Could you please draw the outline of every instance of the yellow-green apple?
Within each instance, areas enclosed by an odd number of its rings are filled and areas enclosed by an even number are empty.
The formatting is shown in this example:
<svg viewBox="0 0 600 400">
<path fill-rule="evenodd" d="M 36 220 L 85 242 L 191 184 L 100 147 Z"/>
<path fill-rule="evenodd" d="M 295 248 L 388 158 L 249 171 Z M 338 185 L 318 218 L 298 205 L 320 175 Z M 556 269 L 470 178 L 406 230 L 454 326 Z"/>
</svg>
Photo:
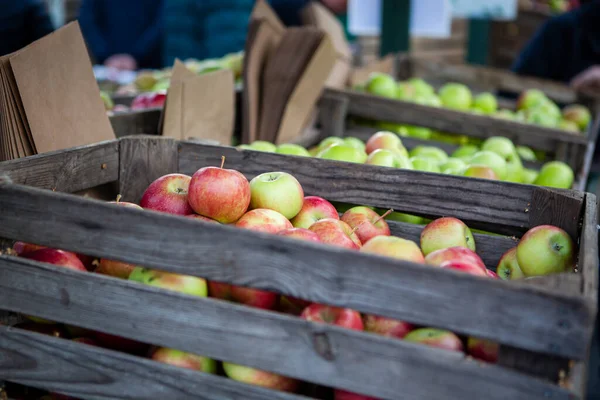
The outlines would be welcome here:
<svg viewBox="0 0 600 400">
<path fill-rule="evenodd" d="M 393 151 L 401 155 L 408 156 L 407 150 L 403 145 L 401 140 L 397 134 L 387 131 L 379 131 L 371 136 L 366 143 L 365 149 L 368 155 L 378 149 L 385 149 Z"/>
<path fill-rule="evenodd" d="M 528 109 L 532 108 L 538 104 L 547 101 L 548 99 L 544 93 L 540 90 L 536 89 L 529 89 L 522 92 L 517 101 L 517 109 L 521 110 L 522 109 Z"/>
<path fill-rule="evenodd" d="M 430 139 L 432 136 L 433 131 L 429 128 L 410 125 L 406 125 L 406 128 L 405 126 L 407 136 L 414 138 L 426 140 Z"/>
<path fill-rule="evenodd" d="M 278 212 L 288 219 L 295 217 L 300 211 L 303 204 L 304 194 L 303 189 L 297 179 L 290 174 L 285 172 L 269 172 L 258 175 L 250 181 L 251 197 L 250 207 L 253 209 L 270 209 Z"/>
<path fill-rule="evenodd" d="M 443 105 L 448 108 L 465 111 L 471 109 L 472 99 L 472 95 L 468 87 L 459 83 L 448 83 L 441 87 L 438 93 Z"/>
<path fill-rule="evenodd" d="M 401 100 L 409 101 L 413 100 L 417 96 L 416 89 L 411 83 L 407 82 L 399 82 L 397 85 L 395 97 Z"/>
<path fill-rule="evenodd" d="M 414 169 L 419 171 L 437 173 L 442 173 L 438 163 L 435 159 L 428 157 L 417 156 L 409 158 Z"/>
<path fill-rule="evenodd" d="M 417 96 L 418 95 L 435 95 L 435 91 L 433 87 L 424 80 L 421 78 L 412 78 L 407 81 L 414 87 Z"/>
<path fill-rule="evenodd" d="M 515 115 L 513 111 L 506 109 L 500 109 L 491 115 L 492 117 L 502 119 L 511 120 L 515 120 Z"/>
<path fill-rule="evenodd" d="M 292 225 L 297 228 L 303 228 L 307 229 L 316 222 L 326 218 L 339 219 L 338 211 L 336 209 L 330 202 L 320 197 L 314 196 L 305 196 L 302 207 L 300 211 L 291 221 Z"/>
<path fill-rule="evenodd" d="M 516 153 L 516 149 L 512 141 L 505 137 L 495 136 L 487 139 L 483 142 L 481 149 L 494 152 L 503 158 L 507 161 L 512 155 Z"/>
<path fill-rule="evenodd" d="M 521 160 L 516 152 L 506 160 L 507 172 L 504 180 L 510 182 L 523 183 L 524 175 L 524 169 Z"/>
<path fill-rule="evenodd" d="M 498 178 L 494 171 L 490 167 L 483 165 L 470 165 L 463 171 L 463 176 L 483 179 L 498 180 Z"/>
<path fill-rule="evenodd" d="M 379 400 L 377 398 L 360 394 L 355 393 L 346 391 L 339 389 L 335 389 L 334 392 L 334 396 L 333 400 Z"/>
<path fill-rule="evenodd" d="M 155 350 L 152 354 L 151 359 L 155 361 L 183 368 L 209 373 L 216 373 L 216 362 L 212 359 L 194 354 L 185 352 L 179 350 L 161 347 Z"/>
<path fill-rule="evenodd" d="M 534 182 L 535 185 L 538 185 L 556 188 L 569 189 L 572 187 L 574 179 L 574 173 L 570 166 L 561 161 L 552 161 L 543 165 L 537 177 Z"/>
<path fill-rule="evenodd" d="M 517 256 L 517 248 L 513 247 L 504 253 L 500 259 L 496 269 L 498 275 L 501 279 L 508 280 L 523 279 L 524 275 L 518 263 Z"/>
<path fill-rule="evenodd" d="M 466 261 L 460 260 L 451 260 L 440 263 L 439 267 L 443 269 L 447 269 L 469 274 L 479 276 L 489 277 L 489 274 L 487 273 L 487 269 L 483 269 L 476 265 Z"/>
<path fill-rule="evenodd" d="M 233 380 L 248 384 L 286 392 L 293 392 L 298 388 L 299 382 L 294 379 L 269 372 L 227 362 L 223 362 L 223 370 L 228 377 Z"/>
<path fill-rule="evenodd" d="M 425 257 L 436 250 L 459 246 L 465 247 L 473 251 L 476 250 L 475 242 L 472 234 L 469 228 L 459 219 L 451 217 L 442 217 L 430 222 L 423 230 L 420 237 L 421 247 Z"/>
<path fill-rule="evenodd" d="M 526 232 L 518 243 L 517 247 L 516 256 L 518 264 L 525 276 L 534 276 L 570 271 L 574 264 L 574 244 L 568 233 L 558 227 L 550 225 L 541 225 L 533 228 Z"/>
<path fill-rule="evenodd" d="M 532 169 L 524 168 L 523 170 L 522 179 L 522 183 L 529 184 L 533 184 L 537 178 L 539 173 L 538 172 L 538 171 Z"/>
<path fill-rule="evenodd" d="M 490 167 L 494 172 L 498 179 L 502 180 L 506 177 L 507 171 L 507 167 L 506 162 L 504 158 L 493 152 L 484 150 L 474 154 L 471 158 L 469 162 L 470 165 L 482 165 Z"/>
<path fill-rule="evenodd" d="M 463 351 L 463 344 L 459 337 L 450 331 L 431 328 L 421 328 L 412 331 L 405 336 L 404 340 L 411 342 L 424 344 L 430 346 L 453 351 Z"/>
<path fill-rule="evenodd" d="M 343 139 L 344 143 L 351 146 L 356 148 L 362 151 L 365 151 L 366 147 L 365 143 L 362 140 L 355 137 L 348 136 Z"/>
<path fill-rule="evenodd" d="M 479 94 L 475 97 L 473 103 L 473 107 L 477 109 L 486 114 L 494 114 L 497 110 L 497 101 L 494 95 L 488 92 Z"/>
<path fill-rule="evenodd" d="M 576 123 L 572 121 L 563 119 L 563 120 L 559 121 L 557 128 L 565 131 L 577 133 L 581 131 L 580 130 Z"/>
<path fill-rule="evenodd" d="M 490 363 L 496 363 L 498 359 L 499 344 L 485 339 L 481 339 L 472 337 L 469 337 L 467 341 L 467 353 L 472 357 L 476 359 Z"/>
<path fill-rule="evenodd" d="M 330 136 L 322 140 L 319 144 L 317 148 L 320 152 L 321 151 L 332 145 L 337 144 L 346 144 L 345 140 L 343 138 L 334 136 Z"/>
<path fill-rule="evenodd" d="M 310 230 L 318 235 L 320 240 L 324 243 L 340 247 L 356 250 L 360 249 L 362 245 L 361 241 L 351 227 L 343 221 L 333 218 L 325 218 L 319 220 L 311 225 L 308 230 Z"/>
<path fill-rule="evenodd" d="M 567 106 L 563 109 L 562 114 L 564 119 L 575 123 L 580 131 L 585 131 L 591 120 L 591 116 L 590 112 L 588 108 L 584 106 L 576 104 Z"/>
<path fill-rule="evenodd" d="M 219 224 L 219 222 L 210 218 L 197 214 L 192 214 L 184 216 L 187 218 L 198 220 L 206 222 Z"/>
<path fill-rule="evenodd" d="M 274 234 L 285 229 L 292 228 L 293 226 L 289 220 L 279 212 L 268 209 L 262 209 L 258 208 L 258 209 L 251 210 L 244 214 L 235 224 L 236 227 L 262 232 L 270 233 Z"/>
<path fill-rule="evenodd" d="M 468 165 L 460 158 L 449 157 L 446 162 L 440 165 L 440 170 L 441 168 L 442 173 L 446 174 L 455 175 L 463 175 Z"/>
<path fill-rule="evenodd" d="M 430 158 L 437 162 L 438 165 L 444 164 L 448 159 L 448 155 L 441 149 L 437 147 L 431 146 L 424 146 L 420 145 L 413 148 L 409 153 L 410 157 L 423 157 Z"/>
<path fill-rule="evenodd" d="M 310 321 L 330 324 L 355 330 L 363 330 L 364 328 L 363 322 L 360 313 L 355 310 L 313 303 L 304 309 L 301 314 L 301 318 Z"/>
<path fill-rule="evenodd" d="M 396 81 L 389 75 L 381 73 L 373 73 L 369 78 L 365 88 L 367 92 L 374 95 L 392 98 L 396 97 L 397 87 Z"/>
<path fill-rule="evenodd" d="M 231 223 L 237 221 L 247 210 L 250 203 L 251 195 L 250 185 L 246 177 L 238 171 L 216 167 L 204 167 L 195 172 L 190 182 L 188 200 L 192 208 L 196 213 L 215 220 L 221 223 Z"/>
<path fill-rule="evenodd" d="M 454 151 L 451 155 L 451 157 L 458 158 L 465 160 L 469 160 L 473 155 L 479 151 L 479 150 L 478 146 L 466 144 L 461 146 Z"/>
<path fill-rule="evenodd" d="M 299 145 L 295 144 L 291 144 L 287 143 L 288 144 L 282 144 L 278 146 L 276 152 L 280 154 L 292 155 L 297 156 L 306 156 L 306 157 L 310 156 L 309 152 L 303 147 Z"/>
<path fill-rule="evenodd" d="M 210 297 L 234 302 L 261 309 L 274 309 L 278 304 L 278 295 L 272 292 L 256 289 L 237 286 L 219 282 L 209 281 L 208 284 Z"/>
<path fill-rule="evenodd" d="M 140 267 L 136 267 L 130 274 L 128 280 L 151 286 L 182 293 L 189 295 L 201 297 L 206 297 L 208 293 L 207 284 L 205 279 L 193 276 L 183 275 L 162 271 Z"/>
<path fill-rule="evenodd" d="M 485 270 L 486 267 L 482 259 L 473 251 L 465 247 L 459 246 L 444 248 L 429 253 L 425 258 L 425 263 L 435 266 L 439 266 L 446 261 L 461 261 L 473 264 Z"/>
<path fill-rule="evenodd" d="M 521 146 L 516 146 L 516 149 L 517 153 L 522 160 L 529 161 L 537 161 L 537 158 L 534 151 L 530 148 L 529 147 L 520 145 Z"/>
<path fill-rule="evenodd" d="M 393 212 L 388 215 L 384 218 L 387 220 L 409 223 L 414 224 L 424 224 L 425 218 L 418 216 L 409 214 L 397 212 Z M 385 212 L 385 210 L 381 210 L 377 209 L 376 212 Z"/>
<path fill-rule="evenodd" d="M 397 168 L 408 169 L 413 169 L 411 162 L 408 158 L 395 152 L 391 150 L 385 149 L 378 149 L 370 153 L 365 163 L 371 165 L 376 165 L 380 166 Z"/>
<path fill-rule="evenodd" d="M 400 259 L 422 264 L 425 263 L 423 254 L 415 242 L 405 239 L 393 236 L 376 236 L 365 243 L 361 249 L 361 252 L 380 255 Z"/>
<path fill-rule="evenodd" d="M 260 151 L 264 152 L 268 152 L 272 153 L 276 152 L 277 148 L 275 145 L 269 142 L 260 140 L 258 140 L 251 143 L 250 146 L 252 150 Z"/>
<path fill-rule="evenodd" d="M 556 117 L 544 112 L 542 107 L 538 105 L 538 107 L 528 110 L 526 114 L 525 121 L 528 123 L 534 124 L 546 127 L 554 128 L 557 127 L 560 121 L 559 117 Z"/>
<path fill-rule="evenodd" d="M 186 215 L 194 213 L 188 202 L 188 195 L 191 177 L 183 174 L 168 174 L 157 179 L 148 186 L 141 199 L 140 204 L 143 208 L 166 213 L 178 215 Z"/>
<path fill-rule="evenodd" d="M 242 150 L 254 150 L 251 145 L 247 144 L 239 144 L 241 145 L 237 145 L 236 148 Z"/>
<path fill-rule="evenodd" d="M 358 206 L 350 209 L 342 215 L 341 220 L 347 223 L 354 231 L 358 237 L 361 243 L 365 243 L 376 236 L 390 236 L 390 229 L 385 219 L 372 209 L 362 206 Z"/>
<path fill-rule="evenodd" d="M 131 273 L 137 266 L 137 265 L 114 260 L 101 259 L 97 267 L 94 272 L 100 274 L 111 276 L 123 279 L 128 279 Z"/>
<path fill-rule="evenodd" d="M 307 241 L 317 242 L 321 242 L 317 234 L 305 228 L 288 228 L 278 232 L 277 231 L 277 235 L 299 239 Z"/>
<path fill-rule="evenodd" d="M 381 130 L 390 132 L 395 133 L 402 137 L 404 137 L 408 136 L 407 133 L 406 126 L 396 123 L 389 122 L 383 121 L 376 121 L 378 122 L 370 123 L 375 127 L 381 128 Z M 366 125 L 369 123 L 365 121 L 365 122 L 362 123 Z"/>
<path fill-rule="evenodd" d="M 333 144 L 318 153 L 317 156 L 319 158 L 337 161 L 342 161 L 355 163 L 359 163 L 361 164 L 365 162 L 367 158 L 367 154 L 363 151 L 352 146 L 345 144 Z"/>
<path fill-rule="evenodd" d="M 406 322 L 380 316 L 372 315 L 364 315 L 363 322 L 365 331 L 375 333 L 386 337 L 403 338 L 411 331 L 415 329 L 414 325 Z"/>
</svg>

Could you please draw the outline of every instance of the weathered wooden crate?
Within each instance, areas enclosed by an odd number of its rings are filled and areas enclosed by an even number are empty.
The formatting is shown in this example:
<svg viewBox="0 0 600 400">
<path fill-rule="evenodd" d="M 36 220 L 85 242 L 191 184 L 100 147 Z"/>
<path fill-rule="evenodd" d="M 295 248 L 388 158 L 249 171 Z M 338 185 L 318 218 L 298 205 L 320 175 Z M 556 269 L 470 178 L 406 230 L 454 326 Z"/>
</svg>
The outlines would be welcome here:
<svg viewBox="0 0 600 400">
<path fill-rule="evenodd" d="M 528 146 L 546 152 L 550 158 L 563 161 L 570 165 L 576 176 L 574 189 L 584 190 L 593 156 L 600 124 L 598 116 L 586 134 L 582 135 L 544 127 L 442 108 L 431 107 L 403 101 L 381 97 L 355 91 L 345 90 L 326 89 L 321 99 L 320 117 L 323 128 L 322 136 L 356 136 L 366 140 L 376 129 L 372 128 L 346 127 L 346 117 L 361 117 L 371 120 L 421 126 L 441 131 L 478 138 L 485 138 L 493 136 L 504 136 L 512 140 L 515 144 Z M 428 141 L 411 138 L 402 138 L 409 149 L 418 144 L 436 145 L 435 141 Z M 445 145 L 446 150 L 451 150 L 452 146 Z"/>
<path fill-rule="evenodd" d="M 501 342 L 498 365 L 484 364 L 457 353 L 325 325 L 208 298 L 198 298 L 94 274 L 82 273 L 0 254 L 0 310 L 28 314 L 258 368 L 319 384 L 360 392 L 387 399 L 582 399 L 587 357 L 596 311 L 598 261 L 595 196 L 589 194 L 340 162 L 249 151 L 155 137 L 137 136 L 0 163 L 0 237 L 26 241 L 164 270 L 286 294 L 321 303 L 345 307 Z M 453 215 L 473 227 L 514 236 L 476 235 L 478 253 L 492 270 L 500 257 L 529 227 L 549 223 L 566 229 L 579 246 L 577 268 L 574 272 L 510 282 L 488 279 L 340 249 L 147 211 L 120 207 L 67 193 L 117 181 L 124 200 L 137 202 L 148 184 L 159 176 L 177 171 L 189 174 L 204 166 L 218 165 L 224 155 L 227 167 L 239 170 L 249 178 L 267 171 L 282 170 L 295 174 L 307 193 L 332 200 L 383 207 L 430 217 Z M 133 399 L 298 399 L 307 397 L 275 392 L 215 376 L 172 367 L 133 356 L 0 325 L 0 379 L 59 392 L 86 399 L 124 398 Z M 422 226 L 390 222 L 393 234 L 417 241 Z"/>
</svg>

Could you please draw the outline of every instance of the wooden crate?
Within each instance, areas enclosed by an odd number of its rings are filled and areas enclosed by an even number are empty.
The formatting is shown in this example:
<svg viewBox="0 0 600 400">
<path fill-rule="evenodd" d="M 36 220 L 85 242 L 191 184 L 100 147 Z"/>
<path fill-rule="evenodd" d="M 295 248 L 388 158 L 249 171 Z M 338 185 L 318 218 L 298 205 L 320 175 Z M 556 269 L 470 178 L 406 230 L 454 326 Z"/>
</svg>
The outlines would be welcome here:
<svg viewBox="0 0 600 400">
<path fill-rule="evenodd" d="M 380 121 L 420 126 L 434 129 L 439 131 L 453 133 L 478 138 L 485 138 L 493 136 L 503 136 L 509 138 L 517 145 L 524 145 L 548 153 L 552 159 L 564 161 L 572 167 L 576 176 L 574 188 L 584 191 L 593 156 L 600 123 L 600 118 L 595 118 L 594 124 L 585 135 L 571 133 L 560 130 L 468 113 L 442 108 L 430 107 L 408 102 L 347 90 L 326 89 L 321 100 L 321 118 L 323 129 L 322 136 L 355 136 L 365 139 L 378 129 L 373 128 L 345 127 L 346 118 L 350 116 Z M 418 144 L 436 145 L 436 142 L 407 138 L 403 138 L 409 148 Z M 447 151 L 453 147 L 445 146 Z"/>
<path fill-rule="evenodd" d="M 457 353 L 321 324 L 208 298 L 198 298 L 99 275 L 82 273 L 0 254 L 0 310 L 23 313 L 266 370 L 326 386 L 338 387 L 387 399 L 582 399 L 588 352 L 596 310 L 598 260 L 595 197 L 590 194 L 333 161 L 242 150 L 155 137 L 137 136 L 0 163 L 0 237 L 26 241 L 164 270 L 286 294 L 314 301 L 440 328 L 500 342 L 499 365 L 484 364 Z M 223 155 L 229 168 L 238 169 L 249 178 L 270 170 L 285 170 L 296 176 L 307 193 L 338 201 L 382 207 L 430 217 L 453 215 L 474 227 L 515 237 L 475 234 L 479 254 L 491 268 L 529 227 L 551 223 L 568 231 L 579 246 L 576 272 L 510 282 L 481 278 L 402 261 L 218 225 L 210 225 L 175 216 L 127 208 L 66 194 L 117 181 L 124 200 L 137 202 L 148 184 L 159 176 L 178 171 L 189 175 L 201 167 L 220 164 Z M 133 356 L 0 325 L 0 379 L 89 399 L 112 398 L 145 399 L 306 399 L 242 384 L 216 376 L 180 369 Z M 392 233 L 418 242 L 421 226 L 390 221 Z"/>
</svg>

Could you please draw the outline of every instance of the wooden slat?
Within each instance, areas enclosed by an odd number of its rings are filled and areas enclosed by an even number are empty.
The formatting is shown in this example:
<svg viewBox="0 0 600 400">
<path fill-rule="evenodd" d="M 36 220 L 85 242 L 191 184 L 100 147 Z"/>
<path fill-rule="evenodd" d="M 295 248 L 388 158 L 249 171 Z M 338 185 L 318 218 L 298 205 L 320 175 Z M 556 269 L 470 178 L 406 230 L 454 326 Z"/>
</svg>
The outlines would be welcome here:
<svg viewBox="0 0 600 400">
<path fill-rule="evenodd" d="M 159 135 L 158 129 L 160 117 L 162 110 L 160 107 L 155 109 L 137 110 L 124 113 L 119 113 L 110 117 L 111 124 L 116 136 L 121 137 L 138 134 Z"/>
<path fill-rule="evenodd" d="M 333 247 L 237 229 L 229 226 L 210 225 L 180 217 L 122 207 L 63 194 L 15 185 L 2 185 L 0 189 L 0 209 L 14 211 L 0 214 L 0 236 L 132 263 L 149 267 L 267 290 L 271 290 L 321 303 L 330 304 L 425 325 L 437 326 L 528 350 L 546 352 L 576 359 L 582 357 L 587 347 L 582 341 L 572 340 L 587 335 L 592 321 L 588 304 L 581 298 L 557 293 L 523 283 L 492 280 Z M 519 335 L 513 333 L 518 325 Z"/>
<path fill-rule="evenodd" d="M 155 399 L 184 399 L 197 400 L 228 399 L 232 400 L 241 398 L 259 400 L 275 399 L 286 400 L 299 400 L 308 398 L 244 384 L 218 376 L 175 367 L 130 355 L 36 333 L 0 326 L 0 377 L 10 381 L 54 392 L 64 393 L 77 398 L 93 400 L 103 400 L 108 398 L 140 400 Z"/>
<path fill-rule="evenodd" d="M 567 192 L 559 193 L 558 191 L 546 188 L 536 187 L 533 191 L 530 203 L 528 206 L 529 220 L 529 226 L 548 225 L 553 225 L 559 227 L 567 232 L 575 242 L 579 236 L 579 224 L 581 213 L 585 206 L 583 193 L 579 192 Z"/>
<path fill-rule="evenodd" d="M 597 200 L 596 196 L 590 193 L 586 193 L 585 206 L 579 244 L 578 267 L 583 277 L 583 283 L 582 290 L 583 294 L 595 309 L 597 307 L 598 295 L 598 229 Z"/>
<path fill-rule="evenodd" d="M 322 97 L 318 104 L 319 108 L 319 117 L 321 128 L 322 138 L 329 136 L 335 136 L 340 137 L 344 136 L 345 130 L 345 125 L 348 103 L 348 99 L 342 96 L 332 96 L 328 97 Z"/>
<path fill-rule="evenodd" d="M 136 339 L 144 342 L 183 350 L 221 360 L 239 363 L 297 378 L 393 400 L 401 393 L 407 398 L 428 400 L 485 398 L 490 399 L 545 399 L 549 395 L 554 399 L 568 399 L 571 393 L 550 383 L 545 383 L 508 370 L 466 359 L 462 353 L 443 350 L 323 324 L 311 323 L 298 318 L 251 308 L 217 300 L 194 297 L 103 276 L 87 274 L 10 257 L 0 257 L 0 304 L 4 307 L 28 313 L 35 311 L 47 318 Z"/>
<path fill-rule="evenodd" d="M 65 150 L 50 152 L 25 158 L 17 159 L 0 163 L 0 176 L 7 175 L 15 183 L 66 192 L 73 192 L 86 189 L 117 180 L 119 176 L 118 140 L 114 140 L 96 144 L 88 145 Z"/>
</svg>

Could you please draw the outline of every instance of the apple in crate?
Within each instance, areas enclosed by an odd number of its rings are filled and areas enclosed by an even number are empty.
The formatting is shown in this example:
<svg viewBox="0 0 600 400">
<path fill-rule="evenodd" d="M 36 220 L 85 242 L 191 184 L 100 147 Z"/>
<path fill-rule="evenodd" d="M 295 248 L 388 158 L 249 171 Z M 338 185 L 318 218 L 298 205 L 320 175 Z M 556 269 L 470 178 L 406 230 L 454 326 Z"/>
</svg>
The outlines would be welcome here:
<svg viewBox="0 0 600 400">
<path fill-rule="evenodd" d="M 337 161 L 341 161 L 361 164 L 365 162 L 367 158 L 367 154 L 362 150 L 352 146 L 344 143 L 345 144 L 334 144 L 324 149 L 317 154 L 318 158 Z"/>
<path fill-rule="evenodd" d="M 166 99 L 166 94 L 161 92 L 154 92 L 150 93 L 143 93 L 135 97 L 131 105 L 131 110 L 136 110 L 152 108 L 159 108 L 163 107 Z"/>
<path fill-rule="evenodd" d="M 526 232 L 517 246 L 516 256 L 518 264 L 525 276 L 537 276 L 570 271 L 575 263 L 574 251 L 575 246 L 569 234 L 560 228 L 552 225 L 541 225 L 533 228 Z"/>
<path fill-rule="evenodd" d="M 381 131 L 374 134 L 370 137 L 366 143 L 365 149 L 367 154 L 370 154 L 379 149 L 386 149 L 394 152 L 405 157 L 408 157 L 408 153 L 401 140 L 398 135 L 392 132 L 386 131 Z"/>
<path fill-rule="evenodd" d="M 151 183 L 144 193 L 140 202 L 142 208 L 177 215 L 185 215 L 192 214 L 193 210 L 188 203 L 188 193 L 191 177 L 183 174 L 168 174 L 157 179 Z"/>
<path fill-rule="evenodd" d="M 317 242 L 321 242 L 317 234 L 307 229 L 303 228 L 288 228 L 281 231 L 277 232 L 277 235 L 282 236 L 308 241 Z"/>
<path fill-rule="evenodd" d="M 469 110 L 472 104 L 472 95 L 468 87 L 463 84 L 457 83 L 447 83 L 441 87 L 438 93 L 443 106 L 449 108 L 464 111 Z"/>
<path fill-rule="evenodd" d="M 282 376 L 277 374 L 227 362 L 223 362 L 223 369 L 225 373 L 230 379 L 244 383 L 280 391 L 289 392 L 294 392 L 298 387 L 299 383 L 297 380 L 287 377 Z"/>
<path fill-rule="evenodd" d="M 190 369 L 207 373 L 216 373 L 216 363 L 213 359 L 185 352 L 179 350 L 161 347 L 155 350 L 152 354 L 151 359 L 155 361 L 183 368 Z"/>
<path fill-rule="evenodd" d="M 309 321 L 331 324 L 343 327 L 350 329 L 363 331 L 364 327 L 360 313 L 355 310 L 313 303 L 303 310 L 300 317 Z"/>
<path fill-rule="evenodd" d="M 533 184 L 538 185 L 562 189 L 569 189 L 572 187 L 574 179 L 574 174 L 570 166 L 563 162 L 559 161 L 552 161 L 543 165 Z"/>
<path fill-rule="evenodd" d="M 310 155 L 308 151 L 303 147 L 299 145 L 295 144 L 282 144 L 277 147 L 276 153 L 283 154 L 298 156 L 310 157 Z"/>
<path fill-rule="evenodd" d="M 501 279 L 508 280 L 512 280 L 521 279 L 525 277 L 518 263 L 517 256 L 517 247 L 514 247 L 505 252 L 500 259 L 496 269 L 498 275 Z"/>
<path fill-rule="evenodd" d="M 151 286 L 182 293 L 193 296 L 206 297 L 208 290 L 206 280 L 195 276 L 183 275 L 140 267 L 136 267 L 129 276 L 128 280 Z"/>
<path fill-rule="evenodd" d="M 410 332 L 415 329 L 414 325 L 406 322 L 380 316 L 372 315 L 366 315 L 363 319 L 364 327 L 365 331 L 374 333 L 388 337 L 403 338 Z"/>
<path fill-rule="evenodd" d="M 413 166 L 410 160 L 405 156 L 397 153 L 391 150 L 385 149 L 377 149 L 370 154 L 367 159 L 365 163 L 370 165 L 374 165 L 386 167 L 399 168 L 412 170 Z"/>
<path fill-rule="evenodd" d="M 49 248 L 42 248 L 31 252 L 23 254 L 22 257 L 32 260 L 51 264 L 74 270 L 88 272 L 79 258 L 75 253 Z"/>
<path fill-rule="evenodd" d="M 409 240 L 393 236 L 376 236 L 364 244 L 360 251 L 366 253 L 375 254 L 410 261 L 422 264 L 424 263 L 424 258 L 422 253 L 417 244 Z"/>
<path fill-rule="evenodd" d="M 500 279 L 500 278 L 497 273 L 489 269 L 485 269 L 487 270 L 485 271 L 488 277 L 495 279 Z"/>
<path fill-rule="evenodd" d="M 296 178 L 289 174 L 284 172 L 270 172 L 258 175 L 250 181 L 251 197 L 250 207 L 253 209 L 270 209 L 278 212 L 288 219 L 295 217 L 300 211 L 303 205 L 304 197 L 304 193 L 302 187 Z"/>
<path fill-rule="evenodd" d="M 24 242 L 20 241 L 16 241 L 18 242 L 15 242 L 12 249 L 15 251 L 18 256 L 22 256 L 27 253 L 31 253 L 32 252 L 46 247 L 34 244 Z"/>
<path fill-rule="evenodd" d="M 251 210 L 246 213 L 236 222 L 235 226 L 240 228 L 275 234 L 283 230 L 288 229 L 293 227 L 290 221 L 284 216 L 278 212 L 270 209 L 262 209 L 257 209 Z"/>
<path fill-rule="evenodd" d="M 564 119 L 575 123 L 580 131 L 584 131 L 587 127 L 591 120 L 591 115 L 589 110 L 584 106 L 576 104 L 567 106 L 563 109 L 562 114 Z"/>
<path fill-rule="evenodd" d="M 317 221 L 328 218 L 339 219 L 338 213 L 336 209 L 329 201 L 317 196 L 306 196 L 304 198 L 302 207 L 298 214 L 291 220 L 292 225 L 297 228 L 305 228 L 307 229 Z"/>
<path fill-rule="evenodd" d="M 341 220 L 347 223 L 355 232 L 362 244 L 365 243 L 369 240 L 377 236 L 390 236 L 390 229 L 385 219 L 376 212 L 370 208 L 362 206 L 357 206 L 348 210 L 342 215 Z"/>
<path fill-rule="evenodd" d="M 469 336 L 467 343 L 467 353 L 474 358 L 480 360 L 485 361 L 491 363 L 496 363 L 498 358 L 499 344 L 488 340 L 470 337 Z"/>
<path fill-rule="evenodd" d="M 247 210 L 250 203 L 251 193 L 249 182 L 244 175 L 235 170 L 218 167 L 204 167 L 195 172 L 190 181 L 188 196 L 188 201 L 191 207 L 196 213 L 212 219 L 222 223 L 232 223 L 238 220 Z"/>
<path fill-rule="evenodd" d="M 372 397 L 355 393 L 350 392 L 339 389 L 335 389 L 334 394 L 334 399 L 332 400 L 379 400 L 379 399 Z"/>
<path fill-rule="evenodd" d="M 316 234 L 323 243 L 355 250 L 359 250 L 362 245 L 359 238 L 350 226 L 345 222 L 338 219 L 330 218 L 326 218 L 318 221 L 311 225 L 309 229 Z"/>
<path fill-rule="evenodd" d="M 489 277 L 488 270 L 472 263 L 459 260 L 453 260 L 449 261 L 442 262 L 439 267 L 443 269 L 447 269 L 461 272 L 479 276 Z"/>
<path fill-rule="evenodd" d="M 209 281 L 208 285 L 210 297 L 234 302 L 261 309 L 274 309 L 278 304 L 278 294 L 272 292 L 261 290 L 232 285 L 224 283 Z"/>
<path fill-rule="evenodd" d="M 188 218 L 202 221 L 207 222 L 219 224 L 219 222 L 207 217 L 205 217 L 201 215 L 195 214 L 189 214 L 191 215 L 187 215 L 184 217 Z"/>
<path fill-rule="evenodd" d="M 465 262 L 471 263 L 478 266 L 482 269 L 486 268 L 484 263 L 477 253 L 465 247 L 459 246 L 436 250 L 425 257 L 425 262 L 430 265 L 439 266 L 444 262 L 449 261 L 455 261 L 459 260 Z"/>
<path fill-rule="evenodd" d="M 469 228 L 459 219 L 451 217 L 442 217 L 430 222 L 423 230 L 420 238 L 421 244 L 421 248 L 425 256 L 437 250 L 457 246 L 465 247 L 473 251 L 476 249 L 474 238 Z"/>
<path fill-rule="evenodd" d="M 463 171 L 463 176 L 477 178 L 481 179 L 498 180 L 496 173 L 489 167 L 484 165 L 470 165 Z"/>
<path fill-rule="evenodd" d="M 457 351 L 463 351 L 463 344 L 459 337 L 452 332 L 444 330 L 431 328 L 421 328 L 412 331 L 405 336 L 404 340 L 411 342 L 419 343 L 443 349 Z"/>
<path fill-rule="evenodd" d="M 132 264 L 114 260 L 101 259 L 99 264 L 94 272 L 96 273 L 110 276 L 123 279 L 128 279 L 131 273 L 137 266 L 137 265 Z"/>
</svg>

